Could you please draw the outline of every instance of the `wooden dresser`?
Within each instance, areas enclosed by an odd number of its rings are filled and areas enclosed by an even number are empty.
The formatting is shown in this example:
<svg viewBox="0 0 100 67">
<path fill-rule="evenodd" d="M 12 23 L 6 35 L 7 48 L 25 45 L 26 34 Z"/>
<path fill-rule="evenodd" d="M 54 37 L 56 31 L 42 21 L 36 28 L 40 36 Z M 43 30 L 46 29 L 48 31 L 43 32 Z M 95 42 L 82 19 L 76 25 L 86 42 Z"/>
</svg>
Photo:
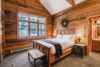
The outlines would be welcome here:
<svg viewBox="0 0 100 67">
<path fill-rule="evenodd" d="M 96 51 L 100 51 L 100 40 L 93 40 L 93 50 Z"/>
</svg>

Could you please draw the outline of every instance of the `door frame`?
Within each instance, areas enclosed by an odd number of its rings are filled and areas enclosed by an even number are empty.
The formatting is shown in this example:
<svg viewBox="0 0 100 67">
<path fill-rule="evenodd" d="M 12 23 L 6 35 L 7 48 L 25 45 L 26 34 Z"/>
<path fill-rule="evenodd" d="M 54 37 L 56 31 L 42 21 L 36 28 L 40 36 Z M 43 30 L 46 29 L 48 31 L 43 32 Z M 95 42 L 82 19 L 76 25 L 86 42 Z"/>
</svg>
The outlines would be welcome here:
<svg viewBox="0 0 100 67">
<path fill-rule="evenodd" d="M 1 47 L 2 49 L 0 61 L 2 61 L 4 56 L 4 52 L 5 40 L 5 26 L 4 13 L 4 0 L 1 0 L 1 6 L 2 4 L 1 9 L 1 21 L 0 21 L 2 25 L 2 43 Z"/>
<path fill-rule="evenodd" d="M 95 14 L 97 15 L 89 16 L 88 15 L 87 20 L 89 24 L 89 31 L 88 36 L 89 34 L 88 39 L 88 56 L 90 51 L 91 53 L 93 49 L 92 46 L 92 41 L 93 43 L 92 38 L 92 25 L 91 18 L 93 18 L 100 17 L 100 14 Z"/>
</svg>

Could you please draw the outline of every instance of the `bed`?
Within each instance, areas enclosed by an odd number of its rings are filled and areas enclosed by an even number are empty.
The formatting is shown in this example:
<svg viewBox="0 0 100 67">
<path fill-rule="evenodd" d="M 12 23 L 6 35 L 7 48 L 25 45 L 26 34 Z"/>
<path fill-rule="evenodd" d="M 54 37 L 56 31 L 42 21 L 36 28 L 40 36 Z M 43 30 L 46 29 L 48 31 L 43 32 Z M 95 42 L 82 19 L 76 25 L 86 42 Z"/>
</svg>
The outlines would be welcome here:
<svg viewBox="0 0 100 67">
<path fill-rule="evenodd" d="M 56 57 L 55 55 L 56 51 L 55 46 L 49 43 L 45 42 L 41 40 L 37 40 L 33 41 L 33 48 L 36 48 L 43 52 L 46 56 L 46 59 L 45 59 L 48 64 L 48 67 L 50 67 L 51 63 L 52 63 L 68 55 L 72 53 L 72 46 L 75 44 L 74 39 L 75 41 L 75 36 L 73 35 L 59 35 L 55 38 L 51 39 L 46 39 L 49 40 L 60 43 L 60 44 L 62 48 L 62 55 L 60 57 Z"/>
</svg>

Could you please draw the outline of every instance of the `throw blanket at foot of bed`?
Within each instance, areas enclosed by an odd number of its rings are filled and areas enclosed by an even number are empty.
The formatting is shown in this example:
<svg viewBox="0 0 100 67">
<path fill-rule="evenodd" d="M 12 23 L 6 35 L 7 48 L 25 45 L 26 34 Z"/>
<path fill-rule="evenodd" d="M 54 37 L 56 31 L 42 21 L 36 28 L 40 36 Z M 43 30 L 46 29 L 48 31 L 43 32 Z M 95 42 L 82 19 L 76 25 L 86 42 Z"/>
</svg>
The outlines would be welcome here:
<svg viewBox="0 0 100 67">
<path fill-rule="evenodd" d="M 47 43 L 49 43 L 55 46 L 56 52 L 55 56 L 58 57 L 60 57 L 62 54 L 62 48 L 60 44 L 50 40 L 41 40 Z"/>
</svg>

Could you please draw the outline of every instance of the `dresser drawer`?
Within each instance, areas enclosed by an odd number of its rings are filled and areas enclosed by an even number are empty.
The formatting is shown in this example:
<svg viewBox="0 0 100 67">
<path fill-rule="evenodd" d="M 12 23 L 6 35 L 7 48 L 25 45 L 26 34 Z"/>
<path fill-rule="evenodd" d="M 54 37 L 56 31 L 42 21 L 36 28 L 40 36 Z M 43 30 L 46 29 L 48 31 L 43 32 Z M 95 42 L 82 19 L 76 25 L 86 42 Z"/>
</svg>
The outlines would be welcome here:
<svg viewBox="0 0 100 67">
<path fill-rule="evenodd" d="M 100 41 L 93 41 L 93 50 L 98 51 L 100 51 Z"/>
</svg>

